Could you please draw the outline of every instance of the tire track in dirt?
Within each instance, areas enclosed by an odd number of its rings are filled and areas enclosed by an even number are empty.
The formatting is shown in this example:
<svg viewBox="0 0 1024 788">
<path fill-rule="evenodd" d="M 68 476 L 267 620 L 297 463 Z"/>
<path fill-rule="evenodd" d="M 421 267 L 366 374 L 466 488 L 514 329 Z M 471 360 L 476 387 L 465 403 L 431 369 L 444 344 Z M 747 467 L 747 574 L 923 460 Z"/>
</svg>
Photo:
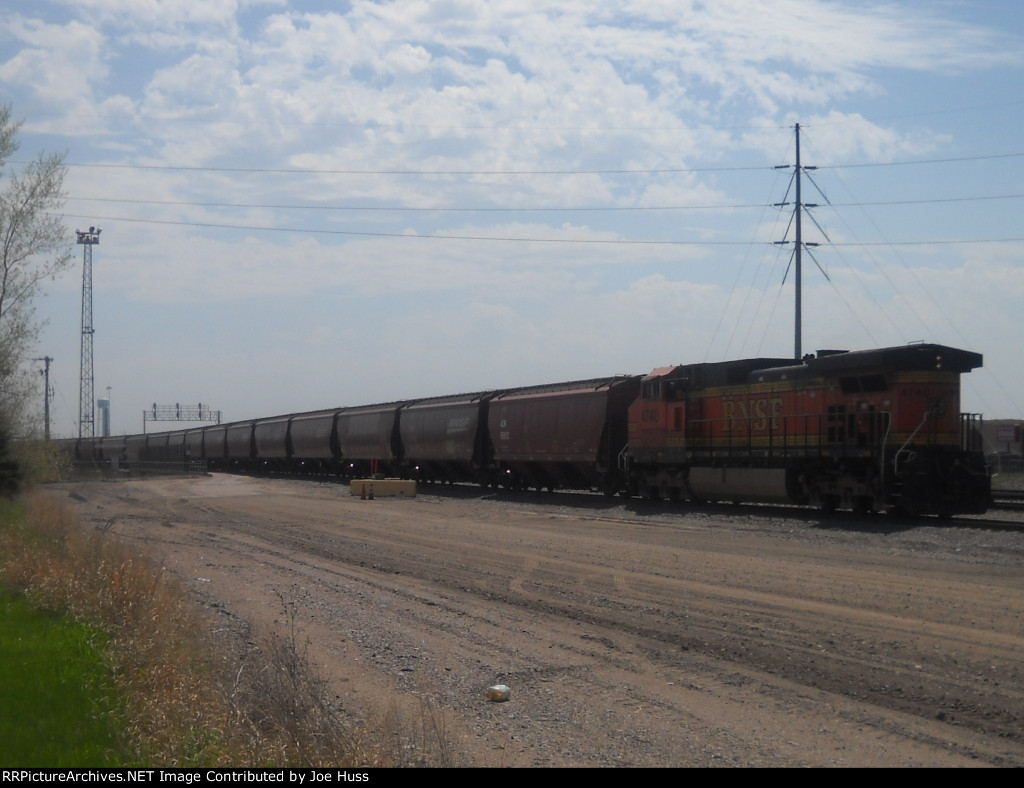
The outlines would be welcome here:
<svg viewBox="0 0 1024 788">
<path fill-rule="evenodd" d="M 268 628 L 284 623 L 283 603 L 312 644 L 313 660 L 337 681 L 345 702 L 380 689 L 426 697 L 452 715 L 453 728 L 478 762 L 512 765 L 891 765 L 1024 764 L 1024 685 L 1019 668 L 1024 587 L 1019 536 L 922 528 L 879 533 L 757 515 L 639 514 L 605 505 L 600 514 L 539 499 L 519 502 L 426 496 L 414 500 L 358 502 L 329 485 L 216 476 L 211 479 L 143 482 L 75 488 L 78 509 L 95 522 L 144 541 L 190 583 L 234 615 L 254 617 Z M 500 679 L 514 687 L 509 704 L 482 704 L 478 690 Z"/>
</svg>

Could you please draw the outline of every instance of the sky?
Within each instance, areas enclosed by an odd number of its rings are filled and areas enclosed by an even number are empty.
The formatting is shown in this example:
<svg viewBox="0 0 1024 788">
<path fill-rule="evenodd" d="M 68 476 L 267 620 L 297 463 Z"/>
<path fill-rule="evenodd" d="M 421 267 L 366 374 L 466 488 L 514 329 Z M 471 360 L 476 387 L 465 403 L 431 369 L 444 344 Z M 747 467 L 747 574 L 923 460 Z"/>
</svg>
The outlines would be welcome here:
<svg viewBox="0 0 1024 788">
<path fill-rule="evenodd" d="M 983 353 L 984 367 L 965 376 L 962 409 L 992 418 L 1024 418 L 1024 368 L 1020 354 L 1024 278 L 1024 4 L 1014 0 L 612 0 L 410 0 L 349 2 L 264 0 L 5 0 L 0 23 L 0 99 L 23 124 L 12 169 L 44 152 L 64 152 L 68 169 L 63 215 L 72 245 L 76 229 L 103 228 L 93 255 L 94 370 L 96 396 L 110 396 L 113 433 L 141 433 L 146 407 L 203 403 L 226 420 L 648 371 L 672 364 L 794 354 L 793 182 L 797 123 L 800 140 L 804 251 L 802 352 L 936 342 Z M 51 356 L 53 434 L 78 435 L 83 246 L 73 246 L 74 263 L 35 305 L 44 327 L 36 356 Z M 149 423 L 149 432 L 187 425 Z"/>
</svg>

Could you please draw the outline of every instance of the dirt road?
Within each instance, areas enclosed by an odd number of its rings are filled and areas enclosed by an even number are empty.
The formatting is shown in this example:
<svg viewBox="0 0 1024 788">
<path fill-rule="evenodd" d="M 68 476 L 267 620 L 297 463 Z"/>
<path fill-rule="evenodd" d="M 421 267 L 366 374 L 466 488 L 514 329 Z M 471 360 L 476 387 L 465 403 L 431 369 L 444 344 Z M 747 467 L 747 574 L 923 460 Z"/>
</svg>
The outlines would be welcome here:
<svg viewBox="0 0 1024 788">
<path fill-rule="evenodd" d="M 541 494 L 515 499 L 477 490 L 364 502 L 339 485 L 215 475 L 211 477 L 65 485 L 53 488 L 89 522 L 141 541 L 225 620 L 248 619 L 264 631 L 293 627 L 344 706 L 358 712 L 389 698 L 422 698 L 441 711 L 449 734 L 474 765 L 541 766 L 1024 766 L 1024 533 L 847 517 L 830 518 L 755 507 L 712 507 L 671 511 L 623 501 Z M 496 682 L 512 687 L 508 703 L 487 703 L 483 691 Z"/>
</svg>

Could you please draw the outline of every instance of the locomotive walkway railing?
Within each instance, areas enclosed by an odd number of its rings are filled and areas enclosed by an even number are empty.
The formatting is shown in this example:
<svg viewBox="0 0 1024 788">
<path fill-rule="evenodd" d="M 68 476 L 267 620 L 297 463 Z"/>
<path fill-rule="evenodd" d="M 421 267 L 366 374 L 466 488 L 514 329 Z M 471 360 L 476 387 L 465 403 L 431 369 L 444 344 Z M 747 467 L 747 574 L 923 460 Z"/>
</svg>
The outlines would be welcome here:
<svg viewBox="0 0 1024 788">
<path fill-rule="evenodd" d="M 983 418 L 981 414 L 973 413 L 960 413 L 961 440 L 961 449 L 965 451 L 983 451 Z"/>
</svg>

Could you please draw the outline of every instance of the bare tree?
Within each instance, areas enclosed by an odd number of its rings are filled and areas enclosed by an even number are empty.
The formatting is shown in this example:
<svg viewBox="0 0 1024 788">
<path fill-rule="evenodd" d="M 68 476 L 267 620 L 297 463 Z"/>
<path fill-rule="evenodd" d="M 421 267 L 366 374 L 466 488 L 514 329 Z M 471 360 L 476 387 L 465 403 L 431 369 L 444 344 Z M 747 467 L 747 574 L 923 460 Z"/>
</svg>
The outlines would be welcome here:
<svg viewBox="0 0 1024 788">
<path fill-rule="evenodd" d="M 19 148 L 17 137 L 21 124 L 13 121 L 11 105 L 0 106 L 0 426 L 5 425 L 14 433 L 22 432 L 26 426 L 24 419 L 28 404 L 27 397 L 36 382 L 25 365 L 41 327 L 35 316 L 34 303 L 45 280 L 53 278 L 71 263 L 72 244 L 61 217 L 57 212 L 63 207 L 65 173 L 64 154 L 42 154 L 16 171 L 8 168 L 8 160 Z"/>
</svg>

